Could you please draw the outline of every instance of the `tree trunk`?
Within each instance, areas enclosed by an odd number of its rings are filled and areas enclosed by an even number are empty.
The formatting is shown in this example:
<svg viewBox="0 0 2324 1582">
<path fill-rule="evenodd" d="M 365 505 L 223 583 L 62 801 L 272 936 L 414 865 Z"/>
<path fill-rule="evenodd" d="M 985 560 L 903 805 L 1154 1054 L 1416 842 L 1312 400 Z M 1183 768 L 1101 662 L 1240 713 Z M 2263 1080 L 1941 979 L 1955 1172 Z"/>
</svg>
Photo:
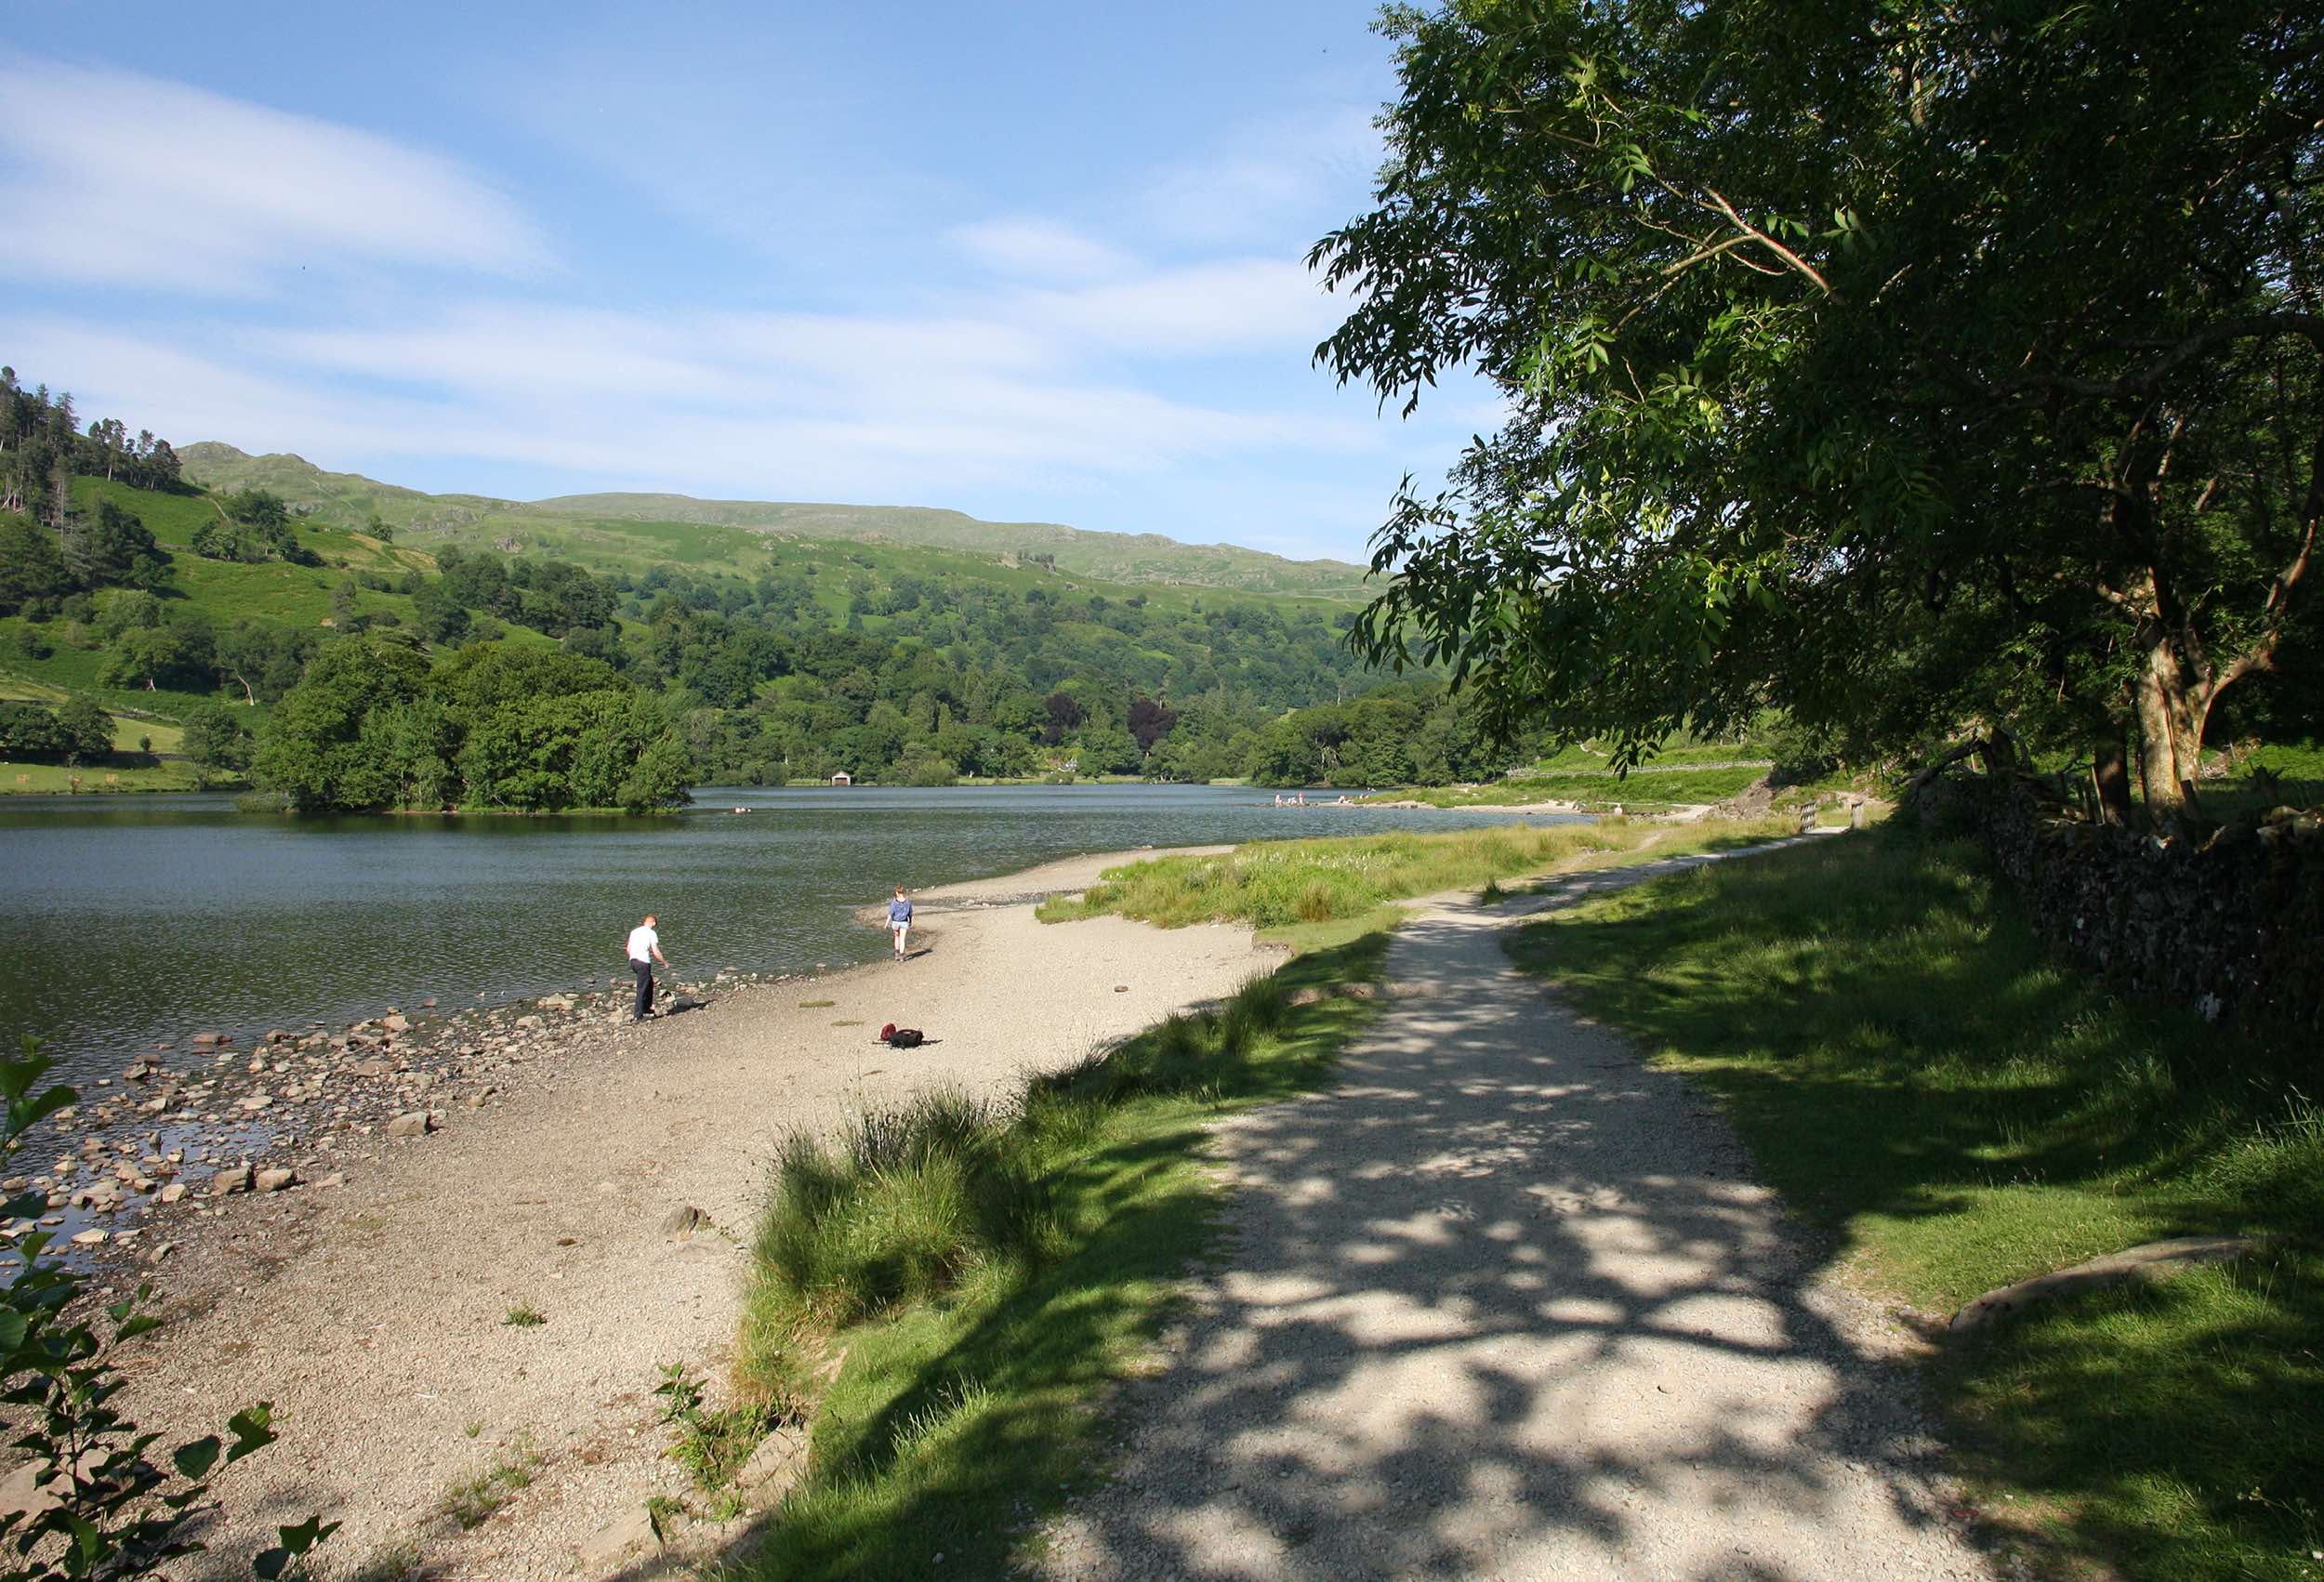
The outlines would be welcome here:
<svg viewBox="0 0 2324 1582">
<path fill-rule="evenodd" d="M 2140 769 L 2149 821 L 2163 826 L 2174 825 L 2187 811 L 2184 776 L 2181 771 L 2177 738 L 2178 720 L 2184 717 L 2185 676 L 2167 637 L 2157 630 L 2146 637 L 2146 662 L 2134 686 Z"/>
<path fill-rule="evenodd" d="M 2127 751 L 2122 734 L 2118 729 L 2097 745 L 2092 772 L 2100 823 L 2119 825 L 2133 821 L 2134 810 L 2130 783 Z"/>
</svg>

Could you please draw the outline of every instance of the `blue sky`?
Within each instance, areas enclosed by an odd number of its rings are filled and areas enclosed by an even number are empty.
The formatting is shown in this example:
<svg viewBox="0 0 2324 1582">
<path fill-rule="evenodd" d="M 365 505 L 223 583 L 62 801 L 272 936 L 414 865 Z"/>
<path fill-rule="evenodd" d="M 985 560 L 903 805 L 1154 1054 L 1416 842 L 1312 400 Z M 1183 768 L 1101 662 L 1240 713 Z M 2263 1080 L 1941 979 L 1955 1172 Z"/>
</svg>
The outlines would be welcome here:
<svg viewBox="0 0 2324 1582">
<path fill-rule="evenodd" d="M 1366 205 L 1393 64 L 1365 0 L 1159 7 L 916 5 L 10 6 L 0 72 L 0 360 L 137 428 L 278 451 L 420 488 L 529 498 L 600 488 L 924 506 L 1356 560 L 1403 472 L 1433 478 L 1495 409 L 1477 389 L 1455 387 L 1404 422 L 1308 363 L 1341 310 L 1303 268 L 1314 240 Z"/>
</svg>

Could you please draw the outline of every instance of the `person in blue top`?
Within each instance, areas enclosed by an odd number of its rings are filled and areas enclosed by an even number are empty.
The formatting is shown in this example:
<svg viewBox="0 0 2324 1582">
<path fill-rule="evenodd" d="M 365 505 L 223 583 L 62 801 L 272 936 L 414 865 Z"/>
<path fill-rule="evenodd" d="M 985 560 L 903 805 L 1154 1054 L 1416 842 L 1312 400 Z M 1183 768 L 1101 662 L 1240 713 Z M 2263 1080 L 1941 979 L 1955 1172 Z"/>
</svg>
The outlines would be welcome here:
<svg viewBox="0 0 2324 1582">
<path fill-rule="evenodd" d="M 906 958 L 906 938 L 914 913 L 913 904 L 906 899 L 904 887 L 896 886 L 893 898 L 888 907 L 888 920 L 892 935 L 894 958 L 900 961 Z"/>
</svg>

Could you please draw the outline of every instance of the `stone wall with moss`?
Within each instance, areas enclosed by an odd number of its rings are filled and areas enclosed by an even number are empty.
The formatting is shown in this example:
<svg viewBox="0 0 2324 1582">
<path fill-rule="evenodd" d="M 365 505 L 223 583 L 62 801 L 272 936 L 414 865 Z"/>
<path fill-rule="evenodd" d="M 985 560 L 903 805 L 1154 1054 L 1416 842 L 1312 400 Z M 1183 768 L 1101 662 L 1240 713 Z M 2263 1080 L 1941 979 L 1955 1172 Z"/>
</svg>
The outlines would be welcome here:
<svg viewBox="0 0 2324 1582">
<path fill-rule="evenodd" d="M 2057 816 L 2028 783 L 1960 769 L 1941 775 L 1921 789 L 1911 811 L 1934 831 L 1979 836 L 2020 897 L 2035 928 L 2051 943 L 2127 989 L 2190 1005 L 2204 1015 L 2310 1032 L 2324 1031 L 2324 814 L 2286 809 L 2198 837 L 2168 837 Z"/>
</svg>

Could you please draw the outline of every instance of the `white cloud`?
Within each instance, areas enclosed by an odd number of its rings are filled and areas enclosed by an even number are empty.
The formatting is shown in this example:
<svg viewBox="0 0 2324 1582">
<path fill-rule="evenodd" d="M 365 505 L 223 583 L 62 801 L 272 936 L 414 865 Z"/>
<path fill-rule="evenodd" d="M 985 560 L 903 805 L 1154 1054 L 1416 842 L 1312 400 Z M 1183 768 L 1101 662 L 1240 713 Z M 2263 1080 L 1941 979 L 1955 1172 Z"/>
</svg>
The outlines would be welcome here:
<svg viewBox="0 0 2324 1582">
<path fill-rule="evenodd" d="M 1137 218 L 1161 237 L 1195 245 L 1246 242 L 1256 237 L 1281 237 L 1289 227 L 1305 242 L 1349 217 L 1363 201 L 1383 150 L 1369 112 L 1342 106 L 1319 109 L 1306 115 L 1237 128 L 1208 155 L 1184 161 L 1163 171 L 1146 186 L 1137 204 Z"/>
<path fill-rule="evenodd" d="M 15 54 L 0 54 L 0 211 L 9 215 L 8 245 L 0 251 L 0 271 L 79 284 L 113 283 L 244 295 L 303 267 L 382 262 L 515 273 L 538 268 L 548 256 L 539 236 L 508 200 L 455 163 L 377 136 L 128 72 L 82 68 Z"/>
<path fill-rule="evenodd" d="M 221 438 L 247 448 L 292 448 L 331 466 L 353 456 L 457 456 L 567 469 L 599 480 L 670 481 L 689 492 L 736 491 L 785 497 L 947 500 L 970 484 L 1062 475 L 1125 480 L 1226 458 L 1348 453 L 1367 443 L 1367 424 L 1340 416 L 1179 399 L 1042 358 L 1010 326 L 938 319 L 918 322 L 786 315 L 655 316 L 475 303 L 395 327 L 270 332 L 178 323 L 166 342 L 57 319 L 4 326 L 25 368 L 70 371 L 88 410 L 117 410 L 176 439 Z"/>
<path fill-rule="evenodd" d="M 1120 275 L 1131 268 L 1131 259 L 1119 249 L 1059 222 L 1036 217 L 995 219 L 956 228 L 951 235 L 956 244 L 972 260 L 996 272 L 1017 278 L 1045 282 L 1085 281 Z"/>
<path fill-rule="evenodd" d="M 1012 310 L 1083 345 L 1164 357 L 1259 351 L 1302 357 L 1337 321 L 1345 305 L 1332 301 L 1300 261 L 1246 257 L 1149 272 L 1135 279 L 1026 296 Z"/>
</svg>

